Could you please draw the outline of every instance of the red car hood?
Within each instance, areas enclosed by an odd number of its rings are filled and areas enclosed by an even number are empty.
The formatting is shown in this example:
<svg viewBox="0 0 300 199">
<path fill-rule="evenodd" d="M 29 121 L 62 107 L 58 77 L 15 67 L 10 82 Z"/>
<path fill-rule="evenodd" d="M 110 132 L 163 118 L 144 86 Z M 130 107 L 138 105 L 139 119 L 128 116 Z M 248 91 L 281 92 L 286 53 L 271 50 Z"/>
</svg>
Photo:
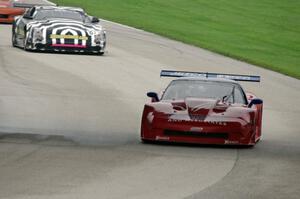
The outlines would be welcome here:
<svg viewBox="0 0 300 199">
<path fill-rule="evenodd" d="M 185 101 L 185 106 L 189 115 L 200 115 L 204 116 L 208 115 L 210 111 L 211 111 L 218 106 L 218 102 L 220 101 L 213 99 L 204 99 L 190 98 L 186 98 Z M 221 104 L 224 110 L 229 107 L 227 106 L 223 106 L 226 104 Z"/>
<path fill-rule="evenodd" d="M 153 113 L 156 117 L 163 118 L 176 119 L 180 120 L 182 119 L 187 120 L 187 118 L 190 120 L 217 120 L 219 121 L 225 119 L 228 121 L 228 119 L 232 118 L 235 120 L 240 119 L 246 122 L 250 122 L 250 115 L 254 114 L 254 110 L 249 108 L 245 105 L 239 104 L 235 104 L 231 105 L 226 103 L 224 103 L 219 100 L 212 99 L 190 98 L 186 98 L 185 100 L 163 101 L 158 102 L 149 104 L 153 109 Z"/>
</svg>

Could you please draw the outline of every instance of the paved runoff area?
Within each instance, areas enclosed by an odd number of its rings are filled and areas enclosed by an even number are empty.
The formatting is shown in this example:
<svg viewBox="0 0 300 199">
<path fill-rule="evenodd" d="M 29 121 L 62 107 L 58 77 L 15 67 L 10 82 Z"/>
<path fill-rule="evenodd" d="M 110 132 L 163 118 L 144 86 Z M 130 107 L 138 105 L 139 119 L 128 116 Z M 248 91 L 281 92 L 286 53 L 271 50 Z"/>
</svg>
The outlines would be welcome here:
<svg viewBox="0 0 300 199">
<path fill-rule="evenodd" d="M 106 27 L 108 34 L 108 48 L 104 56 L 26 52 L 11 46 L 11 25 L 0 25 L 0 199 L 91 199 L 98 198 L 121 199 L 127 198 L 136 199 L 229 198 L 233 199 L 248 198 L 300 198 L 300 108 L 299 104 L 300 94 L 300 81 L 286 76 L 171 40 L 149 33 L 102 20 L 102 24 Z M 262 79 L 261 83 L 242 83 L 245 89 L 254 93 L 264 100 L 263 127 L 263 138 L 254 148 L 224 147 L 193 145 L 142 144 L 139 139 L 140 121 L 144 103 L 150 100 L 144 95 L 148 91 L 161 91 L 168 83 L 171 78 L 160 78 L 159 74 L 162 69 L 260 75 Z"/>
</svg>

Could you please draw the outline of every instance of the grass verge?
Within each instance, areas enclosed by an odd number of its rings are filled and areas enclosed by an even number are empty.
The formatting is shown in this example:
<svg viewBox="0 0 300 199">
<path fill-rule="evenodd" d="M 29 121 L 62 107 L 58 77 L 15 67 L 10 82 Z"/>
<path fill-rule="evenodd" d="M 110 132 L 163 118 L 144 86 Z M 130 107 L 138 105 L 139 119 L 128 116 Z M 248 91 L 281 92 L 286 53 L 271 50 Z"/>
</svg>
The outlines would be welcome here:
<svg viewBox="0 0 300 199">
<path fill-rule="evenodd" d="M 231 57 L 257 65 L 300 79 L 300 0 L 253 0 L 249 1 L 241 0 L 216 0 L 212 1 L 202 0 L 83 0 L 53 0 L 60 5 L 76 6 L 83 7 L 89 14 L 152 32 L 177 40 L 216 52 Z"/>
</svg>

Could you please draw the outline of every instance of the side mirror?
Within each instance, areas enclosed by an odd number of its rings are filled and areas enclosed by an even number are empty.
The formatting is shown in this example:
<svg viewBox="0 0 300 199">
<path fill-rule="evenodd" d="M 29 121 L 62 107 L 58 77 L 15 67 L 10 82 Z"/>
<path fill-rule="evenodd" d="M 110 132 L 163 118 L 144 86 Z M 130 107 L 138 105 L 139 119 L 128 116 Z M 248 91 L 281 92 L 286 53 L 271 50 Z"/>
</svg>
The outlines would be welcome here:
<svg viewBox="0 0 300 199">
<path fill-rule="evenodd" d="M 29 19 L 29 20 L 33 19 L 33 17 L 29 15 L 26 14 L 22 17 L 25 19 Z"/>
<path fill-rule="evenodd" d="M 101 21 L 96 17 L 92 17 L 92 18 L 91 22 L 94 23 L 99 23 Z"/>
<path fill-rule="evenodd" d="M 147 95 L 148 97 L 152 98 L 152 102 L 158 102 L 159 101 L 158 94 L 154 92 L 148 92 Z"/>
<path fill-rule="evenodd" d="M 256 98 L 254 99 L 252 99 L 248 105 L 248 108 L 250 108 L 254 105 L 258 105 L 263 103 L 263 100 Z"/>
</svg>

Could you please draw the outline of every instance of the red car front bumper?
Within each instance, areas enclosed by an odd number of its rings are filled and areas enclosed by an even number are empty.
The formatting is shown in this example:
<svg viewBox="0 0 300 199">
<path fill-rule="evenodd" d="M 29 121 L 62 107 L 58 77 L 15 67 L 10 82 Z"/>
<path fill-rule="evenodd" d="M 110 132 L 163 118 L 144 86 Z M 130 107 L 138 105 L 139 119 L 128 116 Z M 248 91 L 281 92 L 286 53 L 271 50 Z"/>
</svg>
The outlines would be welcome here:
<svg viewBox="0 0 300 199">
<path fill-rule="evenodd" d="M 156 118 L 152 120 L 154 121 L 149 121 L 149 117 L 142 120 L 141 136 L 142 140 L 162 141 L 173 142 L 189 143 L 210 144 L 251 145 L 255 145 L 255 132 L 253 126 L 240 119 L 232 118 L 228 118 L 221 121 L 212 120 L 208 118 L 203 121 L 187 120 L 172 120 L 164 118 Z"/>
</svg>

